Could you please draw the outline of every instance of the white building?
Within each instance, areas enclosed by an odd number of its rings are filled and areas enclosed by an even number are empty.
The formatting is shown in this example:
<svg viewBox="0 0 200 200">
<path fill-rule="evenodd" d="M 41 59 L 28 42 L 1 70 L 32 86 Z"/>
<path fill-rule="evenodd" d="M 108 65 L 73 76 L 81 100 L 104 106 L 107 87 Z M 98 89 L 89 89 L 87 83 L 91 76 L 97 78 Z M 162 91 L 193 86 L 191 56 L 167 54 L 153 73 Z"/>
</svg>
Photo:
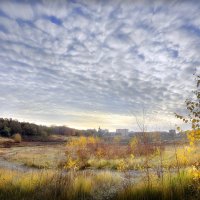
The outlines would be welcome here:
<svg viewBox="0 0 200 200">
<path fill-rule="evenodd" d="M 129 130 L 127 129 L 116 129 L 116 134 L 120 134 L 124 136 L 128 136 Z"/>
</svg>

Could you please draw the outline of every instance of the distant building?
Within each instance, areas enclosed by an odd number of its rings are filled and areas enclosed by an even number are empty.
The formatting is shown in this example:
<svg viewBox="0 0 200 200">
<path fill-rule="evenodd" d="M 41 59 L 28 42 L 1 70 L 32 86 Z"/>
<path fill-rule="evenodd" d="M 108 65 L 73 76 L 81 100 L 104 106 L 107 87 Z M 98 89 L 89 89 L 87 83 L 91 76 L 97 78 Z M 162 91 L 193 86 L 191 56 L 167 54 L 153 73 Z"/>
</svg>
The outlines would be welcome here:
<svg viewBox="0 0 200 200">
<path fill-rule="evenodd" d="M 128 136 L 129 131 L 128 133 L 129 130 L 127 129 L 116 129 L 116 134 L 118 134 L 124 136 Z"/>
<path fill-rule="evenodd" d="M 101 129 L 99 126 L 98 133 L 98 134 L 103 135 L 110 133 L 109 132 L 109 130 L 107 129 Z"/>
</svg>

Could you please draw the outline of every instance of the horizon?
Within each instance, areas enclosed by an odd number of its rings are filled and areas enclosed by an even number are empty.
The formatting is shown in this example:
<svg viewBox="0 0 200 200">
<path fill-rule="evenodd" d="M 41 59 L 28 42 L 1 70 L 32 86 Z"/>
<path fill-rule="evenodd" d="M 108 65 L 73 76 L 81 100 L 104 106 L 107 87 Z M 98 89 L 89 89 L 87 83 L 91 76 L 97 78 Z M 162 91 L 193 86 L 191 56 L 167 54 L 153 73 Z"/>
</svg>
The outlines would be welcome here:
<svg viewBox="0 0 200 200">
<path fill-rule="evenodd" d="M 21 120 L 20 120 L 13 118 L 9 118 L 3 117 L 3 119 L 5 119 L 17 121 L 21 123 L 31 123 L 35 124 L 39 126 L 54 127 L 62 127 L 62 126 L 72 129 L 81 130 L 79 131 L 84 130 L 91 130 L 95 129 L 97 132 L 99 128 L 102 130 L 108 130 L 110 134 L 111 133 L 116 132 L 116 130 L 119 129 L 127 129 L 128 131 L 129 132 L 142 132 L 144 131 L 142 131 L 138 128 L 139 129 L 132 130 L 128 129 L 125 127 L 117 128 L 117 129 L 113 129 L 111 130 L 106 127 L 103 127 L 103 128 L 100 126 L 96 128 L 94 127 L 95 128 L 81 129 L 72 127 L 62 124 L 40 124 L 33 121 Z M 163 130 L 159 129 L 160 130 L 148 130 L 144 132 L 148 132 L 169 132 L 171 130 L 175 130 L 177 134 L 178 133 L 176 129 Z"/>
<path fill-rule="evenodd" d="M 200 20 L 199 16 L 200 10 L 200 1 L 183 1 L 171 0 L 167 2 L 157 0 L 149 2 L 147 0 L 139 1 L 120 0 L 98 1 L 89 0 L 85 1 L 78 0 L 62 1 L 9 1 L 0 1 L 0 80 L 0 91 L 1 117 L 14 119 L 46 125 L 63 125 L 77 129 L 98 129 L 99 125 L 103 129 L 115 130 L 119 128 L 126 128 L 130 130 L 139 130 L 136 118 L 141 122 L 145 117 L 145 123 L 148 131 L 155 130 L 166 130 L 175 129 L 175 124 L 180 125 L 186 130 L 189 125 L 184 125 L 180 120 L 175 118 L 174 112 L 185 114 L 185 100 L 192 96 L 192 91 L 195 87 L 194 74 L 199 72 L 200 59 L 199 55 L 200 49 Z"/>
</svg>

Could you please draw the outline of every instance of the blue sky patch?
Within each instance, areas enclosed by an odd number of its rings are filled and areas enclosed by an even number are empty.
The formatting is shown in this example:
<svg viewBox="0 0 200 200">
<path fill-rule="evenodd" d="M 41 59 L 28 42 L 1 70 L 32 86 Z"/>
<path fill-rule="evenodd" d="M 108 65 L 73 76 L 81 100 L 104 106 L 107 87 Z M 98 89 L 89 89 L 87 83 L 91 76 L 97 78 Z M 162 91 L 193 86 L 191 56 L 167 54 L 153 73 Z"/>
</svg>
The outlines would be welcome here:
<svg viewBox="0 0 200 200">
<path fill-rule="evenodd" d="M 62 25 L 62 20 L 61 20 L 58 18 L 54 16 L 50 16 L 48 17 L 47 17 L 51 22 L 57 25 Z"/>
</svg>

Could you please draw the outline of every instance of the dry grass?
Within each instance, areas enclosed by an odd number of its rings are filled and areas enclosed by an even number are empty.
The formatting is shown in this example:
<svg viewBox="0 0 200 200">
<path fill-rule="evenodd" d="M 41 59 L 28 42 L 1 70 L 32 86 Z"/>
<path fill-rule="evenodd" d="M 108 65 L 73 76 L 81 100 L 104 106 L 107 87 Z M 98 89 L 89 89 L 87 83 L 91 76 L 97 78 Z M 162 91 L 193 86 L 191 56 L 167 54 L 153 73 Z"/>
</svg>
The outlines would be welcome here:
<svg viewBox="0 0 200 200">
<path fill-rule="evenodd" d="M 53 168 L 57 168 L 59 164 L 64 158 L 64 152 L 65 146 L 63 145 L 46 145 L 42 146 L 38 146 L 18 147 L 14 147 L 7 149 L 3 149 L 2 153 L 5 159 L 12 162 L 15 162 L 23 164 L 27 166 L 38 168 L 49 168 L 49 169 Z"/>
<path fill-rule="evenodd" d="M 4 137 L 0 137 L 0 144 L 4 143 L 5 142 L 13 142 L 15 141 L 11 138 Z"/>
<path fill-rule="evenodd" d="M 22 173 L 14 171 L 4 170 L 0 170 L 0 199 L 7 199 L 11 200 L 14 199 L 28 199 L 32 200 L 39 199 L 44 199 L 50 200 L 57 199 L 61 200 L 90 199 L 105 199 L 112 198 L 116 194 L 119 187 L 121 183 L 121 178 L 118 176 L 114 176 L 109 172 L 103 172 L 96 174 L 97 173 L 87 172 L 75 173 L 71 172 L 67 174 L 60 171 L 55 172 L 55 171 L 46 170 L 39 172 L 26 173 Z"/>
<path fill-rule="evenodd" d="M 191 151 L 193 152 L 188 152 L 189 146 L 185 145 L 176 145 L 176 148 L 172 145 L 161 146 L 161 151 L 158 145 L 157 149 L 148 154 L 135 154 L 135 151 L 131 151 L 130 146 L 126 145 L 111 143 L 102 143 L 87 144 L 83 146 L 79 143 L 82 141 L 78 141 L 76 145 L 71 145 L 67 148 L 66 155 L 67 159 L 70 158 L 70 164 L 72 159 L 77 165 L 71 165 L 69 166 L 79 168 L 76 166 L 79 165 L 81 169 L 88 168 L 101 169 L 120 169 L 129 170 L 127 169 L 134 170 L 143 170 L 146 168 L 156 169 L 160 166 L 161 162 L 161 153 L 162 155 L 162 168 L 166 170 L 170 169 L 177 168 L 177 164 L 181 168 L 193 165 L 196 162 L 200 161 L 200 145 L 198 145 Z"/>
<path fill-rule="evenodd" d="M 157 170 L 157 167 L 160 171 L 160 159 L 159 154 L 155 154 L 149 155 L 148 165 L 151 169 L 147 175 L 145 166 L 146 156 L 137 156 L 133 157 L 129 154 L 123 158 L 117 157 L 111 158 L 106 156 L 102 158 L 93 156 L 88 158 L 87 162 L 89 166 L 95 169 L 116 169 L 119 171 L 101 171 L 95 170 L 73 171 L 67 171 L 55 170 L 57 166 L 65 157 L 65 145 L 46 145 L 42 146 L 35 146 L 4 148 L 2 153 L 6 159 L 15 162 L 20 162 L 26 165 L 39 168 L 45 168 L 45 170 L 32 171 L 25 173 L 0 169 L 0 199 L 19 200 L 37 200 L 41 199 L 52 200 L 85 200 L 94 199 L 98 200 L 105 199 L 109 200 L 152 199 L 161 199 L 165 200 L 170 199 L 197 199 L 200 194 L 200 171 L 196 171 L 192 174 L 186 169 L 199 160 L 200 145 L 188 156 L 185 153 L 185 148 L 177 145 L 176 152 L 173 146 L 167 146 L 163 152 L 163 166 L 164 172 L 160 175 Z M 128 169 L 136 169 L 139 171 L 128 171 Z M 175 154 L 178 154 L 178 164 Z M 180 171 L 177 171 L 177 164 L 180 168 Z"/>
<path fill-rule="evenodd" d="M 43 146 L 27 146 L 21 147 L 1 148 L 0 152 L 4 157 L 8 161 L 21 163 L 27 166 L 38 168 L 45 168 L 54 169 L 58 167 L 61 163 L 65 161 L 65 156 L 66 144 L 54 145 L 48 145 L 44 142 Z M 132 169 L 139 170 L 144 168 L 145 156 L 136 156 L 132 157 L 130 153 L 123 153 L 127 151 L 122 148 L 122 152 L 118 154 L 117 152 L 121 150 L 121 148 L 118 144 L 108 150 L 108 155 L 104 155 L 106 152 L 106 147 L 103 152 L 98 151 L 102 146 L 98 147 L 96 153 L 101 153 L 99 157 L 99 155 L 92 156 L 88 155 L 85 166 L 90 168 L 97 169 L 117 169 L 122 161 L 123 160 L 126 165 L 126 169 Z M 184 160 L 184 151 L 185 151 L 184 147 L 180 145 L 181 146 L 177 146 L 177 152 L 183 152 L 182 159 L 181 156 L 182 153 L 178 156 L 180 157 L 179 162 L 180 167 L 192 166 L 195 162 L 200 161 L 200 145 L 198 145 L 196 149 L 192 152 L 192 156 L 187 156 L 187 161 Z M 175 150 L 173 146 L 166 146 L 163 152 L 163 168 L 167 169 L 176 167 L 177 163 L 175 155 Z M 156 169 L 159 164 L 160 166 L 160 159 L 159 155 L 153 155 L 149 159 L 149 164 L 148 162 L 149 167 Z M 128 148 L 123 145 L 124 149 Z M 108 147 L 112 146 L 109 143 Z M 117 150 L 115 154 L 115 149 Z"/>
<path fill-rule="evenodd" d="M 120 173 L 104 172 L 99 172 L 99 173 L 87 171 L 88 172 L 72 172 L 66 173 L 61 171 L 43 170 L 38 172 L 23 173 L 19 172 L 0 169 L 0 199 L 4 200 L 37 200 L 41 199 L 50 200 L 102 200 L 106 199 L 109 200 L 119 200 L 158 199 L 164 200 L 171 199 L 177 200 L 190 199 L 198 199 L 200 190 L 198 188 L 200 183 L 195 182 L 189 173 L 182 173 L 178 175 L 167 174 L 163 181 L 152 175 L 150 186 L 145 181 L 135 184 L 130 177 L 127 181 L 126 176 Z"/>
</svg>

